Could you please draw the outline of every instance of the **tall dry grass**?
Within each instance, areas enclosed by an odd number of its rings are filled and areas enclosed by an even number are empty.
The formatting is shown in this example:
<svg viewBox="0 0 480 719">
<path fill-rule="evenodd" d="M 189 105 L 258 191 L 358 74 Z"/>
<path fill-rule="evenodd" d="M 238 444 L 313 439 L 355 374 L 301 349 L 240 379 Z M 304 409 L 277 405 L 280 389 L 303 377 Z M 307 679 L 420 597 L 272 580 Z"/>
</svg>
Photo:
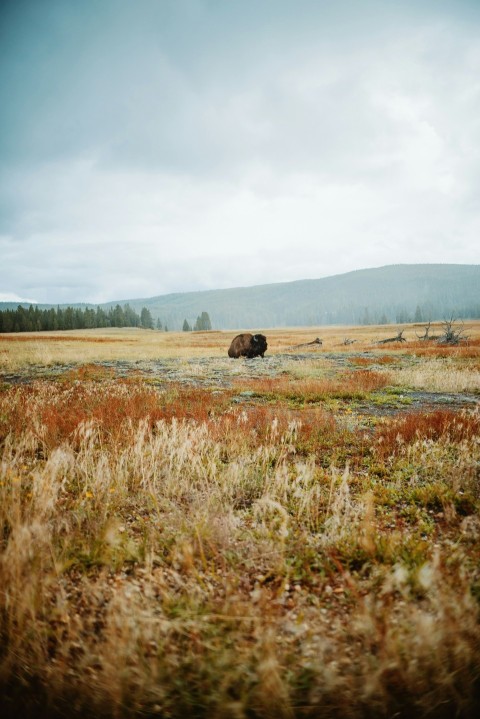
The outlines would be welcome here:
<svg viewBox="0 0 480 719">
<path fill-rule="evenodd" d="M 471 392 L 480 394 L 480 370 L 477 365 L 469 366 L 455 363 L 452 359 L 427 359 L 412 366 L 399 368 L 389 371 L 393 382 L 398 385 L 416 389 L 434 392 L 454 393 Z"/>
<path fill-rule="evenodd" d="M 474 418 L 468 418 L 457 432 L 447 431 L 441 421 L 417 420 L 418 432 L 393 425 L 361 438 L 343 428 L 333 415 L 318 407 L 303 414 L 280 403 L 276 407 L 231 405 L 230 395 L 173 386 L 160 392 L 139 382 L 117 383 L 105 377 L 102 382 L 72 379 L 62 384 L 37 383 L 0 392 L 0 525 L 2 541 L 0 559 L 0 682 L 4 716 L 179 717 L 474 717 L 479 698 L 480 662 L 478 551 L 480 547 L 479 503 L 474 491 L 480 454 Z M 359 453 L 350 465 L 325 466 L 322 458 L 330 439 L 340 448 Z"/>
</svg>

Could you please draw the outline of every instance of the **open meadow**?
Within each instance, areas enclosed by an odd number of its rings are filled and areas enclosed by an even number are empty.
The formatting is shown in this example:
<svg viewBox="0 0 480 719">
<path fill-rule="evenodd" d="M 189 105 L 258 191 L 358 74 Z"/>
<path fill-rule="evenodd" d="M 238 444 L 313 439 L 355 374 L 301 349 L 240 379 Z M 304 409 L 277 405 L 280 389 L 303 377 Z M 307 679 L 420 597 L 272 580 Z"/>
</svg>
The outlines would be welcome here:
<svg viewBox="0 0 480 719">
<path fill-rule="evenodd" d="M 179 333 L 126 329 L 0 335 L 0 699 L 1 717 L 136 719 L 142 717 L 234 719 L 474 718 L 480 706 L 480 331 L 479 321 L 465 324 L 466 341 L 452 347 L 418 339 L 423 326 L 403 326 L 405 342 L 374 343 L 397 334 L 396 326 L 331 327 L 265 331 L 269 345 L 265 358 L 231 360 L 226 353 L 235 332 Z M 441 322 L 430 334 L 441 334 Z"/>
</svg>

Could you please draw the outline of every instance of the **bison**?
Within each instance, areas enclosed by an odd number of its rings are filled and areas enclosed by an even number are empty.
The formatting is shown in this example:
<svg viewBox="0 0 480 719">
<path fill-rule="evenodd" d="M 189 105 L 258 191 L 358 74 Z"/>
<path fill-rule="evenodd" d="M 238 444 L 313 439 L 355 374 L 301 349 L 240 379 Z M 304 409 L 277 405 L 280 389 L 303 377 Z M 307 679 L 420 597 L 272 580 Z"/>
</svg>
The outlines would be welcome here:
<svg viewBox="0 0 480 719">
<path fill-rule="evenodd" d="M 230 347 L 228 351 L 228 356 L 232 358 L 237 358 L 243 356 L 249 358 L 253 358 L 259 356 L 263 358 L 268 345 L 267 344 L 266 337 L 262 334 L 257 334 L 253 335 L 249 333 L 245 333 L 237 336 L 232 340 Z"/>
</svg>

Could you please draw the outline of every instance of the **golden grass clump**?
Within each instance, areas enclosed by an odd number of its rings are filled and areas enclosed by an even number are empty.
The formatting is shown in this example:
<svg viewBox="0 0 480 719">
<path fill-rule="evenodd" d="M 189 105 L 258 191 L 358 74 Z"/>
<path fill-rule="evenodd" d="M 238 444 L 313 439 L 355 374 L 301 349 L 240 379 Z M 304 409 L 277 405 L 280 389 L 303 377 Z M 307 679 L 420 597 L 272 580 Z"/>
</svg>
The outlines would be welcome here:
<svg viewBox="0 0 480 719">
<path fill-rule="evenodd" d="M 412 366 L 389 370 L 390 376 L 395 384 L 421 390 L 435 392 L 454 393 L 467 392 L 480 393 L 480 369 L 476 366 L 460 366 L 448 359 L 428 359 Z"/>
</svg>

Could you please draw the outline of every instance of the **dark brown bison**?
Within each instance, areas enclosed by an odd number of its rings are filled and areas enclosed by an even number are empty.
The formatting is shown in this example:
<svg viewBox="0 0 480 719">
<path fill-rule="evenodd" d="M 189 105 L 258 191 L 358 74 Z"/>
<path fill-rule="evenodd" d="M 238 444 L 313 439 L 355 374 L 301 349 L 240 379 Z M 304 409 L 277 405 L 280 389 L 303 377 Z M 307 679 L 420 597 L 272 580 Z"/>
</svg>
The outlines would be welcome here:
<svg viewBox="0 0 480 719">
<path fill-rule="evenodd" d="M 253 335 L 249 333 L 245 333 L 237 336 L 232 340 L 228 353 L 229 357 L 236 358 L 243 356 L 249 358 L 253 358 L 259 356 L 263 357 L 268 345 L 265 336 L 261 334 L 257 334 Z"/>
</svg>

